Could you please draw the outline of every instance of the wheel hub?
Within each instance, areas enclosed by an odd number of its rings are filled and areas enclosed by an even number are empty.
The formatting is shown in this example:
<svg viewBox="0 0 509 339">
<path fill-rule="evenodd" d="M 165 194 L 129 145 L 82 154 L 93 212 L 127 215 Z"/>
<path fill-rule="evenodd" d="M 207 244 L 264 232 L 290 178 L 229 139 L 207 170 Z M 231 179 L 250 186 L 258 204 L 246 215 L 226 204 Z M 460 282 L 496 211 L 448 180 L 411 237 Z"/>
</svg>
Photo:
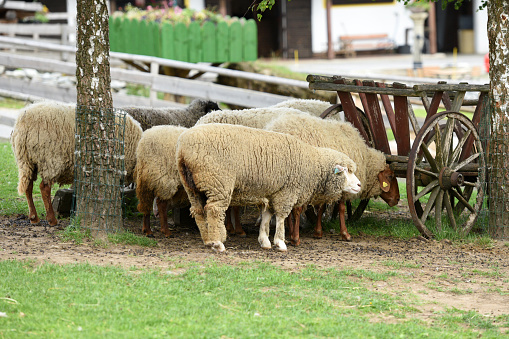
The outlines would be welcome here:
<svg viewBox="0 0 509 339">
<path fill-rule="evenodd" d="M 439 184 L 444 191 L 453 187 L 461 186 L 464 182 L 464 178 L 462 174 L 451 170 L 450 168 L 446 167 L 445 167 L 440 171 L 439 178 Z"/>
</svg>

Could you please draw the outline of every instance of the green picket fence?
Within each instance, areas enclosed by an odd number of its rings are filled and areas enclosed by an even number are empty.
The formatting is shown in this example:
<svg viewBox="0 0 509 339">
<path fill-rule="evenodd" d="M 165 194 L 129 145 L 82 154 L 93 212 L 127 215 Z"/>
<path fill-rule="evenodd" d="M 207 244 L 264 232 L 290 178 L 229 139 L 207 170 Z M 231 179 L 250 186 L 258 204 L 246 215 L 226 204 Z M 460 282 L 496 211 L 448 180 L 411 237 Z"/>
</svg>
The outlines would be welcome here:
<svg viewBox="0 0 509 339">
<path fill-rule="evenodd" d="M 218 23 L 206 22 L 201 26 L 196 21 L 187 26 L 181 22 L 176 24 L 151 22 L 144 20 L 130 20 L 117 17 L 118 18 L 110 18 L 109 26 L 110 46 L 111 51 L 159 57 L 188 62 L 209 62 L 213 63 L 224 62 L 230 62 L 253 61 L 257 59 L 257 29 L 256 22 L 252 19 L 243 22 L 235 21 L 229 25 L 225 22 Z"/>
</svg>

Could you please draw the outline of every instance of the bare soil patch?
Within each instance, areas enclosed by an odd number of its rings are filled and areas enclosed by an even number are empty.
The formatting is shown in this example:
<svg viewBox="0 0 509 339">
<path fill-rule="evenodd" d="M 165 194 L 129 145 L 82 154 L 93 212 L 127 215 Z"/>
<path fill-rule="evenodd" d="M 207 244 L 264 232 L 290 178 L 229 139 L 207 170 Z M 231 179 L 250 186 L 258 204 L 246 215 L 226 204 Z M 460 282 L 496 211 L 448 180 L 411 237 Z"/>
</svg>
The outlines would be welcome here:
<svg viewBox="0 0 509 339">
<path fill-rule="evenodd" d="M 363 234 L 354 236 L 352 242 L 343 242 L 338 234 L 326 233 L 322 239 L 312 239 L 312 229 L 301 230 L 302 244 L 297 247 L 289 246 L 288 251 L 262 250 L 257 241 L 257 231 L 255 227 L 246 226 L 247 238 L 231 236 L 225 244 L 227 251 L 222 254 L 216 254 L 204 246 L 196 228 L 173 227 L 173 236 L 165 239 L 159 231 L 156 220 L 154 219 L 157 247 L 147 247 L 109 244 L 105 247 L 94 245 L 94 241 L 86 240 L 83 244 L 63 243 L 57 232 L 67 225 L 68 221 L 60 220 L 59 227 L 49 227 L 45 221 L 36 226 L 30 224 L 26 215 L 0 216 L 0 260 L 33 260 L 58 264 L 81 263 L 87 262 L 98 265 L 115 265 L 124 267 L 157 268 L 174 271 L 177 264 L 194 262 L 203 263 L 213 261 L 226 264 L 260 261 L 271 263 L 284 269 L 295 270 L 310 264 L 324 268 L 363 270 L 378 272 L 398 272 L 395 276 L 386 281 L 373 281 L 370 288 L 381 292 L 403 294 L 411 293 L 419 296 L 417 303 L 423 317 L 434 312 L 453 307 L 463 310 L 475 310 L 487 316 L 509 314 L 509 247 L 507 242 L 495 241 L 493 247 L 487 248 L 470 244 L 457 244 L 446 241 L 427 240 L 420 237 L 404 240 L 387 237 L 377 237 Z M 125 225 L 133 232 L 141 235 L 141 220 L 128 220 Z"/>
</svg>

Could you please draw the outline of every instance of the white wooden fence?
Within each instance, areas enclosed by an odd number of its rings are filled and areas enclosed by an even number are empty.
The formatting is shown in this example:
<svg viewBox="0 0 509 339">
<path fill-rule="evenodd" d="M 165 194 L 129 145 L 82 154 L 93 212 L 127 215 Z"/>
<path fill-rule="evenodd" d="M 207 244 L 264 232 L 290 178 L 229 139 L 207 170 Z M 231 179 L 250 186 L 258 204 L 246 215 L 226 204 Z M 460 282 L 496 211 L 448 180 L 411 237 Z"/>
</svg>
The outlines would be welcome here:
<svg viewBox="0 0 509 339">
<path fill-rule="evenodd" d="M 265 107 L 288 99 L 289 97 L 216 84 L 209 81 L 193 80 L 158 74 L 159 66 L 165 66 L 182 69 L 192 70 L 272 83 L 308 88 L 307 82 L 233 70 L 211 66 L 207 64 L 196 64 L 154 57 L 111 52 L 110 57 L 112 58 L 139 64 L 151 72 L 144 72 L 116 67 L 111 67 L 111 79 L 148 86 L 152 91 L 212 100 L 220 102 L 248 107 Z M 51 72 L 58 72 L 72 75 L 76 73 L 76 63 L 38 57 L 34 55 L 24 55 L 0 52 L 0 64 L 8 68 L 32 68 L 40 71 Z M 76 93 L 75 88 L 61 88 L 49 86 L 42 86 L 35 82 L 4 77 L 0 77 L 0 90 L 18 91 L 41 97 L 68 102 L 76 102 Z M 75 47 L 32 40 L 0 36 L 0 43 L 12 45 L 11 46 L 60 52 L 75 53 Z M 150 98 L 128 97 L 114 94 L 113 99 L 115 107 L 130 104 L 135 101 L 137 105 L 147 105 L 156 106 L 169 105 L 168 101 L 157 100 L 153 94 Z"/>
</svg>

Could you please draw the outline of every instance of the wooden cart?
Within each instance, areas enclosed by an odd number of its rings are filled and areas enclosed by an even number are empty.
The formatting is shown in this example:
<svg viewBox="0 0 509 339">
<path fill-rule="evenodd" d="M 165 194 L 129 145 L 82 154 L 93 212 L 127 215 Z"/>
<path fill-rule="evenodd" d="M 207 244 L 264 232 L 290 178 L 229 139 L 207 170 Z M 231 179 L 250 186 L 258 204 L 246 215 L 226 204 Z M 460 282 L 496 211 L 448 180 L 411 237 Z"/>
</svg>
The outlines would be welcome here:
<svg viewBox="0 0 509 339">
<path fill-rule="evenodd" d="M 479 136 L 478 130 L 483 110 L 488 104 L 489 85 L 449 84 L 445 83 L 416 85 L 411 87 L 400 83 L 387 84 L 366 80 L 348 80 L 339 76 L 330 77 L 314 75 L 308 75 L 309 88 L 313 90 L 328 90 L 337 92 L 341 104 L 332 106 L 321 115 L 325 117 L 340 106 L 344 112 L 345 119 L 355 126 L 369 145 L 385 153 L 388 163 L 398 177 L 406 179 L 407 194 L 409 209 L 415 225 L 423 236 L 430 238 L 447 225 L 465 235 L 472 229 L 483 203 L 484 191 L 482 177 L 485 173 L 486 163 L 483 144 Z M 395 139 L 397 154 L 392 154 L 382 113 L 382 106 Z M 362 200 L 354 211 L 348 207 L 348 216 L 350 220 L 358 219 L 368 204 L 368 200 Z M 423 106 L 427 114 L 425 119 L 417 119 L 412 108 L 416 103 Z M 363 109 L 357 108 L 351 93 L 358 93 Z M 472 119 L 459 111 L 469 106 L 473 112 Z M 445 107 L 445 111 L 438 112 L 440 106 Z M 473 95 L 475 99 L 465 98 Z"/>
</svg>

